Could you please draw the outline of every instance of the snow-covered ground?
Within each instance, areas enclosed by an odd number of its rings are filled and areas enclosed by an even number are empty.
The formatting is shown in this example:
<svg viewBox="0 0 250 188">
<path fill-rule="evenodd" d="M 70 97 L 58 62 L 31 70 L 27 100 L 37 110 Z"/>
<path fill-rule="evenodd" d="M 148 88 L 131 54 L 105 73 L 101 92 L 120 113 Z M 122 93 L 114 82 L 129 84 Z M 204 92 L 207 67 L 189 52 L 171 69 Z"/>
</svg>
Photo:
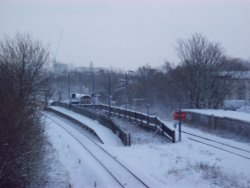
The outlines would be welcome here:
<svg viewBox="0 0 250 188">
<path fill-rule="evenodd" d="M 136 122 L 131 121 L 131 123 L 130 123 L 125 119 L 118 118 L 116 117 L 112 117 L 112 120 L 123 130 L 131 134 L 131 141 L 132 145 L 135 144 L 155 143 L 159 144 L 160 143 L 166 143 L 171 141 L 167 139 L 166 138 L 166 137 L 158 134 L 158 130 L 154 131 L 152 130 L 148 130 L 144 129 Z"/>
<path fill-rule="evenodd" d="M 130 147 L 125 147 L 120 144 L 100 144 L 106 149 L 112 153 L 119 160 L 130 168 L 134 172 L 144 179 L 149 182 L 151 187 L 227 187 L 250 187 L 250 160 L 242 158 L 238 156 L 188 140 L 184 134 L 182 141 L 174 144 L 170 143 L 156 142 L 140 142 L 136 143 Z M 68 181 L 73 187 L 104 187 L 112 187 L 113 184 L 109 181 L 102 168 L 97 165 L 81 148 L 78 143 L 72 140 L 69 135 L 54 123 L 47 119 L 46 130 L 49 140 L 57 152 L 57 156 L 60 162 L 67 173 Z M 221 138 L 195 130 L 197 133 L 202 134 L 208 138 L 219 140 L 240 147 L 250 150 L 250 144 L 242 143 Z M 184 127 L 182 128 L 187 131 L 191 131 L 194 129 Z M 93 128 L 92 123 L 94 122 L 88 121 L 89 125 Z"/>
<path fill-rule="evenodd" d="M 248 113 L 249 115 L 250 111 L 250 106 L 245 105 L 245 106 L 240 107 L 242 108 L 237 109 L 238 112 L 241 112 Z"/>
<path fill-rule="evenodd" d="M 46 123 L 46 129 L 48 138 L 57 152 L 57 156 L 59 161 L 60 161 L 61 165 L 66 172 L 67 176 L 62 178 L 67 178 L 66 182 L 68 182 L 69 187 L 78 187 L 80 188 L 85 187 L 108 187 L 108 185 L 116 185 L 113 179 L 108 176 L 106 171 L 99 165 L 91 155 L 89 155 L 87 151 L 83 149 L 81 145 L 68 134 L 65 130 L 60 127 L 54 122 L 49 119 L 45 119 Z M 65 123 L 61 122 L 59 123 L 64 125 L 65 127 Z"/>
</svg>

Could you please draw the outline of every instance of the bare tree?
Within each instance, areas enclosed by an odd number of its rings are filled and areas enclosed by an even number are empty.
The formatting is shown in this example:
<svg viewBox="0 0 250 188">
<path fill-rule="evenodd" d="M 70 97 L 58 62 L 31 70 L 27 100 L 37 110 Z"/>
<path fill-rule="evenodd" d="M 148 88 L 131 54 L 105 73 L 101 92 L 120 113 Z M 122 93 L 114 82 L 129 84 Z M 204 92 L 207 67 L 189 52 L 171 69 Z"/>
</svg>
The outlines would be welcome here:
<svg viewBox="0 0 250 188">
<path fill-rule="evenodd" d="M 25 36 L 18 34 L 12 39 L 7 39 L 0 41 L 0 162 L 0 187 L 26 187 L 34 178 L 38 178 L 37 168 L 42 155 L 41 149 L 42 135 L 43 130 L 39 124 L 39 116 L 37 112 L 40 103 L 39 102 L 38 91 L 44 89 L 45 85 L 44 81 L 46 77 L 46 71 L 48 63 L 49 54 L 47 50 L 43 47 L 41 43 L 37 41 L 33 41 L 30 36 Z"/>
<path fill-rule="evenodd" d="M 176 93 L 177 95 L 179 94 L 186 95 L 186 99 L 189 107 L 200 108 L 217 108 L 222 103 L 224 98 L 229 90 L 229 84 L 228 79 L 222 79 L 221 74 L 224 78 L 233 76 L 229 72 L 225 72 L 227 65 L 223 53 L 222 49 L 218 43 L 209 42 L 205 37 L 200 34 L 194 34 L 190 39 L 178 41 L 177 52 L 178 56 L 182 62 L 181 66 L 177 69 L 173 83 L 174 82 L 179 89 L 182 88 L 184 92 Z"/>
</svg>

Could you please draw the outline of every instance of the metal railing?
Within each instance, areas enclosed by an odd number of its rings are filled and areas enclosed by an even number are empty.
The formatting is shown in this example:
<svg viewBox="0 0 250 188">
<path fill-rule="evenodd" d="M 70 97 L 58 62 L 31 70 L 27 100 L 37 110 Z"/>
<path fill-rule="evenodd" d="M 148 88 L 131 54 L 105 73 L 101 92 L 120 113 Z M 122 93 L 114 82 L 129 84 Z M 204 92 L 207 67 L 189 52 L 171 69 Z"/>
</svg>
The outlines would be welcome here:
<svg viewBox="0 0 250 188">
<path fill-rule="evenodd" d="M 124 131 L 110 119 L 110 118 L 103 115 L 99 114 L 93 112 L 79 107 L 80 106 L 70 105 L 65 103 L 59 102 L 55 102 L 51 104 L 53 105 L 63 107 L 72 111 L 80 114 L 90 118 L 96 120 L 101 124 L 107 128 L 113 131 L 120 139 L 125 146 L 130 146 L 131 144 L 131 138 L 130 133 L 127 133 Z"/>
<path fill-rule="evenodd" d="M 110 115 L 127 118 L 130 121 L 134 121 L 139 123 L 143 128 L 148 129 L 157 130 L 160 132 L 174 143 L 176 142 L 175 133 L 175 131 L 171 129 L 161 120 L 157 117 L 155 116 L 151 116 L 141 113 L 120 108 L 106 105 L 99 104 L 97 105 L 77 105 L 83 109 L 91 109 L 92 111 L 97 110 L 104 110 L 110 117 Z"/>
</svg>

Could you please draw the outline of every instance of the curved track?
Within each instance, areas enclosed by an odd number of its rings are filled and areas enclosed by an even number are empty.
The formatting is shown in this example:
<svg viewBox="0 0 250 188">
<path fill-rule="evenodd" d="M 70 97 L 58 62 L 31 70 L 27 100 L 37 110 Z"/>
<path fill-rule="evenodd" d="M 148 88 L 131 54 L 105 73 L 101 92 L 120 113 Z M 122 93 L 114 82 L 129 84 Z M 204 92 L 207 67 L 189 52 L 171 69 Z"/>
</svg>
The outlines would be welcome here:
<svg viewBox="0 0 250 188">
<path fill-rule="evenodd" d="M 242 148 L 237 147 L 221 142 L 207 138 L 191 133 L 184 131 L 181 132 L 188 135 L 188 137 L 187 138 L 195 142 L 197 142 L 208 146 L 213 147 L 226 152 L 236 155 L 242 158 L 249 159 L 250 161 L 250 151 Z"/>
<path fill-rule="evenodd" d="M 47 113 L 45 114 L 43 113 L 42 115 L 54 122 L 66 132 L 84 148 L 102 167 L 111 175 L 120 186 L 125 188 L 130 187 L 132 188 L 137 187 L 135 188 L 145 187 L 149 188 L 149 186 L 144 182 L 130 170 L 107 151 L 94 141 L 87 135 L 78 129 L 78 127 L 74 125 L 70 122 L 62 118 L 51 113 Z M 70 126 L 66 126 L 62 124 L 70 124 Z M 79 139 L 79 134 L 81 137 L 81 139 Z"/>
</svg>

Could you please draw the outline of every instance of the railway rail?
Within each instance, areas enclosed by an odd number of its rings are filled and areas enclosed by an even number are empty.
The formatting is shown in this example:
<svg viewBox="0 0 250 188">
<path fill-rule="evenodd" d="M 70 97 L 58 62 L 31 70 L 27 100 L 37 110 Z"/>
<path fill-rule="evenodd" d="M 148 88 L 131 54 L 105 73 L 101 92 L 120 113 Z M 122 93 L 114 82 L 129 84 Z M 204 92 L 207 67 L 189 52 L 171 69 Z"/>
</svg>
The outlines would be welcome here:
<svg viewBox="0 0 250 188">
<path fill-rule="evenodd" d="M 119 185 L 120 187 L 127 188 L 132 187 L 130 188 L 138 187 L 149 188 L 149 186 L 134 173 L 123 164 L 106 150 L 97 143 L 86 134 L 79 130 L 79 127 L 68 121 L 58 116 L 51 113 L 42 113 L 42 115 L 49 119 L 59 126 L 81 145 L 83 149 L 87 151 L 114 179 Z M 64 126 L 65 123 L 72 125 L 70 126 Z M 81 135 L 81 140 L 76 137 L 80 135 L 79 134 Z"/>
<path fill-rule="evenodd" d="M 244 158 L 250 160 L 250 151 L 245 149 L 234 146 L 221 142 L 204 137 L 191 133 L 184 131 L 181 132 L 185 134 L 186 134 L 188 139 L 193 141 L 196 142 L 221 150 L 231 154 L 236 155 L 242 158 Z"/>
</svg>

